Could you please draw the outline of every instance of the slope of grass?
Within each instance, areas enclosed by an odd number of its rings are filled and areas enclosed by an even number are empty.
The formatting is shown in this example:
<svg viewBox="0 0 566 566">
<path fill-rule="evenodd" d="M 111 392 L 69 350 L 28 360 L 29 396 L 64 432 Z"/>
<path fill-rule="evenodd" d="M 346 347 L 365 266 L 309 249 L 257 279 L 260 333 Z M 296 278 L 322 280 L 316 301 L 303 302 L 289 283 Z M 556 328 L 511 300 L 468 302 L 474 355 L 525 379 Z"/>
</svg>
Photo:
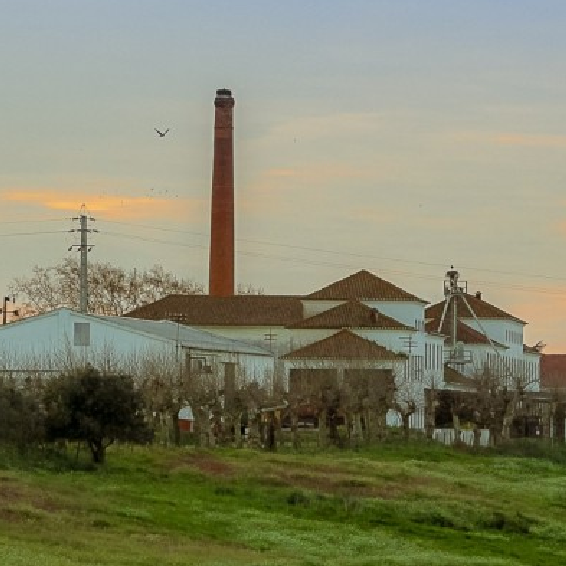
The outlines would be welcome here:
<svg viewBox="0 0 566 566">
<path fill-rule="evenodd" d="M 386 445 L 370 450 L 297 453 L 272 453 L 223 449 L 212 450 L 115 447 L 109 454 L 107 465 L 97 471 L 55 457 L 34 461 L 0 453 L 0 564 L 7 566 L 38 564 L 49 566 L 84 565 L 259 565 L 263 564 L 318 565 L 497 565 L 566 564 L 566 467 L 539 453 L 537 458 L 463 453 L 435 444 Z"/>
</svg>

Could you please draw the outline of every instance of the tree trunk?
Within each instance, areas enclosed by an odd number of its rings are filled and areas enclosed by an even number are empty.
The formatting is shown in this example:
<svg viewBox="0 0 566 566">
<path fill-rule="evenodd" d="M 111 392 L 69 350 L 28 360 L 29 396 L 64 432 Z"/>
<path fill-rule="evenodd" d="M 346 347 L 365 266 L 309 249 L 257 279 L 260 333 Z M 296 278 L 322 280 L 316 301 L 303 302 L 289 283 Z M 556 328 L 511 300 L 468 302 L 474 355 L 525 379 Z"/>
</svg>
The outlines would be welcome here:
<svg viewBox="0 0 566 566">
<path fill-rule="evenodd" d="M 258 421 L 258 416 L 254 416 L 252 417 L 248 416 L 248 446 L 255 448 L 259 448 L 261 443 L 260 442 L 260 424 Z"/>
<path fill-rule="evenodd" d="M 475 448 L 479 448 L 481 444 L 481 430 L 477 422 L 474 422 L 473 431 L 473 447 Z"/>
<path fill-rule="evenodd" d="M 104 463 L 105 459 L 105 448 L 102 440 L 89 440 L 88 443 L 91 453 L 93 462 L 100 465 Z"/>
<path fill-rule="evenodd" d="M 300 446 L 300 440 L 298 432 L 298 413 L 296 409 L 292 409 L 290 412 L 291 416 L 291 424 L 292 438 L 293 448 L 297 450 Z"/>
<path fill-rule="evenodd" d="M 318 425 L 319 429 L 318 440 L 318 444 L 319 448 L 323 448 L 327 446 L 328 442 L 327 418 L 327 413 L 326 409 L 322 409 L 324 410 L 319 411 L 317 416 L 318 418 Z"/>
<path fill-rule="evenodd" d="M 408 412 L 403 412 L 401 416 L 402 416 L 403 429 L 404 437 L 405 441 L 408 441 L 410 436 L 410 417 L 412 413 Z"/>
<path fill-rule="evenodd" d="M 454 436 L 454 440 L 453 444 L 458 446 L 461 442 L 460 434 L 461 435 L 459 416 L 455 413 L 453 413 L 453 424 Z"/>
<path fill-rule="evenodd" d="M 425 433 L 427 438 L 431 440 L 434 438 L 435 423 L 436 401 L 436 394 L 434 390 L 427 390 L 426 400 L 425 417 Z"/>
<path fill-rule="evenodd" d="M 387 407 L 380 404 L 377 408 L 374 417 L 374 433 L 377 440 L 382 441 L 385 439 L 387 432 L 386 418 L 388 409 Z"/>
<path fill-rule="evenodd" d="M 173 431 L 173 441 L 175 446 L 180 446 L 181 442 L 181 437 L 179 425 L 178 410 L 173 410 L 171 414 L 171 420 Z"/>
</svg>

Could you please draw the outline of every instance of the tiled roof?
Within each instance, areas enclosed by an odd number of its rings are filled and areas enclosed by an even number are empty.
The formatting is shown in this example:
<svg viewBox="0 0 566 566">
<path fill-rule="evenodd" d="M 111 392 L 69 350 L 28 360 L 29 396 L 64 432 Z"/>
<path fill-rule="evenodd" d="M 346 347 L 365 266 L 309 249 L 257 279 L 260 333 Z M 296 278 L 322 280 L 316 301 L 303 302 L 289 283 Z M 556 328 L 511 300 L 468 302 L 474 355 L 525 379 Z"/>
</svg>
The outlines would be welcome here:
<svg viewBox="0 0 566 566">
<path fill-rule="evenodd" d="M 462 374 L 450 366 L 445 363 L 444 370 L 444 380 L 446 384 L 457 386 L 474 387 L 476 384 L 475 380 Z"/>
<path fill-rule="evenodd" d="M 457 340 L 466 344 L 490 345 L 490 342 L 485 335 L 462 322 L 458 320 L 457 327 Z M 440 328 L 440 333 L 448 337 L 451 336 L 452 328 L 452 318 L 451 313 L 447 312 L 441 330 Z M 431 333 L 438 332 L 438 330 L 440 319 L 434 319 L 429 321 L 425 325 L 425 330 Z M 506 348 L 505 346 L 493 340 L 492 341 L 496 346 Z"/>
<path fill-rule="evenodd" d="M 539 354 L 541 353 L 541 349 L 537 346 L 529 346 L 525 344 L 523 344 L 523 352 L 529 354 Z"/>
<path fill-rule="evenodd" d="M 540 360 L 540 384 L 542 388 L 551 389 L 566 389 L 566 354 L 542 354 Z"/>
<path fill-rule="evenodd" d="M 169 320 L 178 321 L 189 325 L 212 326 L 285 326 L 302 319 L 303 307 L 299 296 L 248 295 L 236 295 L 228 297 L 217 297 L 206 295 L 170 295 L 154 303 L 136 309 L 124 316 L 155 320 Z"/>
<path fill-rule="evenodd" d="M 465 297 L 468 303 L 473 310 L 477 318 L 494 319 L 508 319 L 525 324 L 525 322 L 518 318 L 473 295 L 465 294 Z M 440 319 L 446 302 L 442 301 L 426 308 L 425 315 L 426 318 L 435 318 Z M 457 306 L 458 318 L 473 318 L 473 315 L 461 296 L 456 296 Z M 452 305 L 452 301 L 449 308 L 451 311 Z"/>
<path fill-rule="evenodd" d="M 369 328 L 382 329 L 411 330 L 413 329 L 396 320 L 388 316 L 357 301 L 349 301 L 340 305 L 318 314 L 290 325 L 287 327 L 293 329 L 315 329 L 326 328 L 330 329 L 353 328 Z"/>
<path fill-rule="evenodd" d="M 373 360 L 399 360 L 406 359 L 405 354 L 397 354 L 380 345 L 373 341 L 361 337 L 348 330 L 342 330 L 333 335 L 288 353 L 281 358 L 284 359 L 306 359 Z"/>
<path fill-rule="evenodd" d="M 362 270 L 343 279 L 333 283 L 325 287 L 306 296 L 305 299 L 335 300 L 371 300 L 394 301 L 416 301 L 422 303 L 428 302 L 415 296 L 389 282 L 373 274 L 366 270 Z"/>
</svg>

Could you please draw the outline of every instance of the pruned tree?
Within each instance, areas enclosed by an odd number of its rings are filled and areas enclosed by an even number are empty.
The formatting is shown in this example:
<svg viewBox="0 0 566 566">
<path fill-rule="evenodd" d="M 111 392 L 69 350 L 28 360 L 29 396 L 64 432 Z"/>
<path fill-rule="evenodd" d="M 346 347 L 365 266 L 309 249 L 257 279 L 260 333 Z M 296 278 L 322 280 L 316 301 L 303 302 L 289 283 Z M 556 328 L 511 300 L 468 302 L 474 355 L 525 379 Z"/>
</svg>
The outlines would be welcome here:
<svg viewBox="0 0 566 566">
<path fill-rule="evenodd" d="M 190 294 L 199 294 L 204 292 L 203 286 L 188 279 L 179 279 L 159 265 L 143 271 L 134 270 L 128 271 L 109 263 L 89 262 L 88 268 L 89 312 L 106 315 L 121 315 L 140 306 L 152 303 L 169 294 L 179 293 Z M 22 303 L 37 313 L 43 313 L 59 307 L 78 309 L 80 301 L 79 292 L 80 271 L 79 260 L 75 257 L 67 257 L 54 267 L 34 266 L 31 276 L 14 278 L 10 285 L 10 292 L 19 296 Z"/>
<path fill-rule="evenodd" d="M 374 364 L 368 362 L 359 367 L 344 369 L 344 380 L 341 397 L 342 401 L 341 406 L 345 413 L 349 431 L 351 444 L 357 445 L 361 439 L 370 444 L 385 437 L 386 431 L 386 416 L 389 409 L 393 408 L 395 392 L 395 375 L 392 369 L 378 367 Z"/>
<path fill-rule="evenodd" d="M 106 449 L 116 440 L 144 443 L 152 439 L 153 433 L 146 420 L 141 394 L 136 390 L 132 377 L 122 374 L 103 374 L 93 368 L 86 368 L 75 373 L 63 375 L 49 382 L 46 389 L 44 403 L 46 413 L 45 424 L 47 439 L 53 441 L 61 439 L 86 442 L 90 450 L 93 462 L 101 465 L 105 460 Z"/>
<path fill-rule="evenodd" d="M 256 287 L 250 283 L 239 283 L 237 286 L 237 295 L 264 295 L 265 291 L 263 287 Z"/>
</svg>

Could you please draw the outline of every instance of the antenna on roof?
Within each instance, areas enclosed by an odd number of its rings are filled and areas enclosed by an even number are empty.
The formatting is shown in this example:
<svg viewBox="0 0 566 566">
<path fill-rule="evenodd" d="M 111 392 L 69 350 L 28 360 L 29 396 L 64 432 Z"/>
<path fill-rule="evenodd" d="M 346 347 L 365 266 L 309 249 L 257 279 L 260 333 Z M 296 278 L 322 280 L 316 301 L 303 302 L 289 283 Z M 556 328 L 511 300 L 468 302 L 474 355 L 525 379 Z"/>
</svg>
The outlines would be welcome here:
<svg viewBox="0 0 566 566">
<path fill-rule="evenodd" d="M 482 333 L 486 338 L 498 357 L 500 354 L 492 340 L 491 340 L 466 297 L 467 291 L 467 282 L 459 279 L 460 275 L 458 271 L 451 265 L 445 276 L 444 285 L 444 290 L 445 302 L 440 321 L 438 332 L 440 333 L 444 323 L 445 318 L 451 304 L 452 308 L 451 314 L 452 316 L 451 333 L 450 331 L 451 342 L 450 361 L 456 364 L 461 364 L 472 361 L 471 356 L 467 359 L 464 352 L 462 343 L 458 341 L 457 336 L 458 314 L 458 305 L 460 301 L 467 308 L 476 322 Z M 475 298 L 482 298 L 477 296 L 477 293 Z"/>
</svg>

